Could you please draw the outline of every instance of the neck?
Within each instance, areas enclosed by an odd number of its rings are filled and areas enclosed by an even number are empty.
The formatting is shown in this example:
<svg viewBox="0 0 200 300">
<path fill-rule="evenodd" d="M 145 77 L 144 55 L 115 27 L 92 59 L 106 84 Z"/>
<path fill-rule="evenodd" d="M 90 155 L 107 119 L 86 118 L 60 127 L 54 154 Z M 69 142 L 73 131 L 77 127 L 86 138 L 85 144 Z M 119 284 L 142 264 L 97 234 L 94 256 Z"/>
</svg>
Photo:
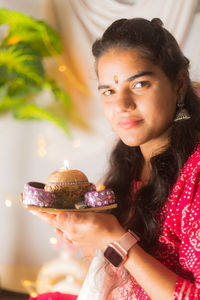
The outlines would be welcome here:
<svg viewBox="0 0 200 300">
<path fill-rule="evenodd" d="M 145 164 L 148 164 L 151 158 L 152 157 L 159 154 L 160 153 L 162 153 L 165 149 L 169 142 L 169 133 L 168 130 L 165 134 L 160 137 L 156 139 L 153 139 L 142 145 L 140 145 L 141 152 L 144 158 Z"/>
<path fill-rule="evenodd" d="M 150 140 L 150 141 L 140 146 L 141 152 L 143 156 L 144 160 L 144 164 L 141 172 L 140 179 L 143 181 L 148 181 L 150 176 L 151 168 L 150 160 L 152 157 L 161 153 L 164 151 L 169 142 L 169 132 L 167 132 L 161 137 L 160 137 L 157 139 Z"/>
</svg>

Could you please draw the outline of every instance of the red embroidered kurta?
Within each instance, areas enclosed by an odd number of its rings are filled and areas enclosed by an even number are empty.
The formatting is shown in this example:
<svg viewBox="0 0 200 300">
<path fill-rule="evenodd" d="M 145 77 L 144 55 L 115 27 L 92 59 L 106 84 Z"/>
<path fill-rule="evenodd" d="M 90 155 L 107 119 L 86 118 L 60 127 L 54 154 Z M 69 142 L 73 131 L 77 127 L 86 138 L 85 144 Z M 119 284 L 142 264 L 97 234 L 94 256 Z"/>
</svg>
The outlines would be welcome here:
<svg viewBox="0 0 200 300">
<path fill-rule="evenodd" d="M 179 275 L 174 291 L 173 300 L 200 300 L 200 141 L 196 147 L 194 152 L 189 158 L 183 167 L 180 176 L 171 192 L 171 193 L 160 214 L 159 219 L 161 223 L 161 232 L 158 238 L 158 248 L 155 256 L 159 261 Z M 131 276 L 127 283 L 122 286 L 115 289 L 112 294 L 113 295 L 112 299 L 128 300 L 129 299 L 139 299 L 143 300 L 147 299 L 151 299 L 141 287 L 137 284 L 132 276 Z"/>
</svg>

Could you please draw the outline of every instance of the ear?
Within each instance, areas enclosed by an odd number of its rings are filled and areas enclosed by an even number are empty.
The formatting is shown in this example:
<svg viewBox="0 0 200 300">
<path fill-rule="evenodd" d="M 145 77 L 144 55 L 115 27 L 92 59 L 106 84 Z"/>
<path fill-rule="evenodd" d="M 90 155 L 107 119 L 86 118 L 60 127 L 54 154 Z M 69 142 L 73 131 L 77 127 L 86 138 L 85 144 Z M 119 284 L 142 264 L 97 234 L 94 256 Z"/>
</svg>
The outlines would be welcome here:
<svg viewBox="0 0 200 300">
<path fill-rule="evenodd" d="M 176 84 L 175 86 L 177 94 L 178 95 L 182 94 L 184 98 L 187 90 L 187 89 L 189 77 L 188 71 L 184 69 L 183 69 L 181 70 L 180 70 L 176 78 Z"/>
</svg>

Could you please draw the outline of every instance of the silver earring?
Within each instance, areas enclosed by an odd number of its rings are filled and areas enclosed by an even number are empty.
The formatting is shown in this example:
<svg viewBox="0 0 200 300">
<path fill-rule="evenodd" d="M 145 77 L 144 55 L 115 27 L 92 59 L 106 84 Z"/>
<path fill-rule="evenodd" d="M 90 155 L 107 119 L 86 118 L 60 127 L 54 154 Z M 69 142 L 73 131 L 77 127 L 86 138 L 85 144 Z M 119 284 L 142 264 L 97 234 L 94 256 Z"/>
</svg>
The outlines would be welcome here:
<svg viewBox="0 0 200 300">
<path fill-rule="evenodd" d="M 175 117 L 174 122 L 178 122 L 177 121 L 190 119 L 191 117 L 188 112 L 184 107 L 184 99 L 182 94 L 180 94 L 179 99 L 177 103 L 178 110 Z"/>
</svg>

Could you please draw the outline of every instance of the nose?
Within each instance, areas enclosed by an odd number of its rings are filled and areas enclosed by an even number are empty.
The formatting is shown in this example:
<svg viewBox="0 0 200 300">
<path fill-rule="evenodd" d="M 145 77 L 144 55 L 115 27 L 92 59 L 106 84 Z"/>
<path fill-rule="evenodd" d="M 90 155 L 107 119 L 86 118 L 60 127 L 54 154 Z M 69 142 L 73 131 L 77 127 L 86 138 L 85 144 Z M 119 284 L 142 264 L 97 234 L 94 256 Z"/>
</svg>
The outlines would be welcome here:
<svg viewBox="0 0 200 300">
<path fill-rule="evenodd" d="M 136 108 L 136 106 L 133 95 L 127 90 L 122 90 L 124 91 L 119 92 L 115 100 L 115 111 L 118 112 L 123 112 L 132 110 Z"/>
</svg>

